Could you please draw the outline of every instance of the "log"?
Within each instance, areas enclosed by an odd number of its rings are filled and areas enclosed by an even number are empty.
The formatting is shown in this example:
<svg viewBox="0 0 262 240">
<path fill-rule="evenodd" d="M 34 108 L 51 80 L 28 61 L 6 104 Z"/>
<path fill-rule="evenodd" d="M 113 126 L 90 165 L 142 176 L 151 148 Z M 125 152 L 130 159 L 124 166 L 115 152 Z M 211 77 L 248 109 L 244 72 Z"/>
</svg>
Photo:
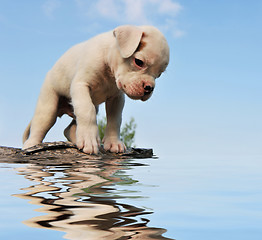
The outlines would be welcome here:
<svg viewBox="0 0 262 240">
<path fill-rule="evenodd" d="M 87 154 L 77 149 L 75 145 L 69 142 L 61 142 L 50 142 L 42 143 L 30 148 L 23 150 L 19 148 L 8 147 L 0 146 L 0 162 L 9 163 L 28 163 L 44 165 L 72 165 L 86 160 L 117 159 L 124 159 L 153 158 L 153 149 L 137 148 L 128 148 L 125 153 L 112 153 L 104 150 L 102 145 L 97 155 L 92 154 Z"/>
</svg>

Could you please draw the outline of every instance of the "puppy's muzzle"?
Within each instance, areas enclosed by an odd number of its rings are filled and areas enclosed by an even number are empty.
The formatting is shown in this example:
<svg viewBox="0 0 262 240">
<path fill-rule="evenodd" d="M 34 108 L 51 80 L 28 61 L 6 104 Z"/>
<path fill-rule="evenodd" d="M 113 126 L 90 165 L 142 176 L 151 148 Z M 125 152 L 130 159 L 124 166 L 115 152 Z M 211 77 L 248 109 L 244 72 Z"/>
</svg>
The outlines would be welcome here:
<svg viewBox="0 0 262 240">
<path fill-rule="evenodd" d="M 147 86 L 144 86 L 144 95 L 148 95 L 152 93 L 154 89 L 154 87 L 149 85 L 145 85 Z"/>
</svg>

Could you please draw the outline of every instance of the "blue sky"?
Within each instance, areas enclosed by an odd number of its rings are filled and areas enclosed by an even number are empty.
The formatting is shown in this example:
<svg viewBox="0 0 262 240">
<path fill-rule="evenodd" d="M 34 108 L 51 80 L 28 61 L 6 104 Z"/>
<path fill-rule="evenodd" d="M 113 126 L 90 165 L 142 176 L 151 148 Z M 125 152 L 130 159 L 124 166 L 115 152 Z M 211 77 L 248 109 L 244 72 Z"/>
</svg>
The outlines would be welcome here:
<svg viewBox="0 0 262 240">
<path fill-rule="evenodd" d="M 84 0 L 61 0 L 17 1 L 0 0 L 0 109 L 1 113 L 0 124 L 0 145 L 21 147 L 21 140 L 24 129 L 32 117 L 39 92 L 46 73 L 60 56 L 70 47 L 99 33 L 113 29 L 118 25 L 127 24 L 143 25 L 147 24 L 157 26 L 165 35 L 171 48 L 171 60 L 167 70 L 157 81 L 155 91 L 150 101 L 142 102 L 127 99 L 123 115 L 123 122 L 128 121 L 132 115 L 137 122 L 136 146 L 141 147 L 151 147 L 155 149 L 156 154 L 195 155 L 262 155 L 262 70 L 262 1 L 258 0 L 245 1 L 241 0 L 220 1 L 198 0 L 179 1 L 165 0 L 100 0 L 96 1 Z M 48 135 L 45 141 L 64 140 L 62 132 L 69 122 L 68 117 L 62 117 Z M 104 114 L 101 106 L 100 116 Z"/>
</svg>

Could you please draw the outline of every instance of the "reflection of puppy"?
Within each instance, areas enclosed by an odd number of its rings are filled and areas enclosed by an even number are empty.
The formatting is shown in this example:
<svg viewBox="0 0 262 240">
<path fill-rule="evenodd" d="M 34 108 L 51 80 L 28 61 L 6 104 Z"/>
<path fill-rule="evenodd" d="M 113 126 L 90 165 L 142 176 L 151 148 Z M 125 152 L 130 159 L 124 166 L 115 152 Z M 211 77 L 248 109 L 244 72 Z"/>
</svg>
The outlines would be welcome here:
<svg viewBox="0 0 262 240">
<path fill-rule="evenodd" d="M 87 153 L 97 153 L 100 142 L 96 120 L 97 105 L 106 102 L 107 124 L 104 140 L 103 138 L 104 148 L 113 152 L 121 152 L 125 151 L 125 145 L 120 141 L 119 136 L 122 110 L 124 105 L 124 96 L 123 92 L 133 99 L 139 99 L 145 102 L 151 95 L 155 86 L 155 79 L 158 78 L 168 65 L 169 59 L 169 48 L 166 40 L 159 30 L 150 26 L 141 26 L 139 27 L 126 25 L 118 27 L 113 31 L 101 34 L 85 42 L 78 44 L 67 51 L 47 74 L 45 81 L 42 87 L 33 119 L 25 131 L 23 139 L 24 143 L 23 149 L 33 146 L 42 142 L 46 134 L 56 121 L 57 116 L 61 116 L 66 113 L 76 119 L 65 129 L 65 135 L 68 140 L 76 144 L 78 148 Z"/>
</svg>

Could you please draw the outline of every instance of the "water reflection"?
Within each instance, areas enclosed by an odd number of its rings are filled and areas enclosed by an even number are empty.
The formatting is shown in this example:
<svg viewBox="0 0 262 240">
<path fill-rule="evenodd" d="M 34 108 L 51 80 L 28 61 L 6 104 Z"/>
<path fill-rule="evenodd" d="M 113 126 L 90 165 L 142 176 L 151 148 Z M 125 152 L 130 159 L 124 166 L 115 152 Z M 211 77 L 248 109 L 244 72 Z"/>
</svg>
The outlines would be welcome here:
<svg viewBox="0 0 262 240">
<path fill-rule="evenodd" d="M 118 191 L 116 186 L 127 184 L 129 185 L 137 183 L 129 176 L 124 174 L 124 170 L 136 165 L 133 161 L 127 160 L 109 159 L 111 160 L 90 160 L 71 166 L 48 166 L 30 165 L 25 168 L 19 168 L 18 172 L 23 175 L 28 179 L 35 183 L 31 186 L 23 189 L 25 193 L 14 195 L 20 198 L 27 199 L 32 204 L 42 206 L 35 211 L 45 213 L 23 222 L 30 227 L 51 229 L 65 232 L 64 238 L 74 240 L 79 239 L 109 239 L 169 239 L 161 235 L 167 230 L 160 228 L 154 228 L 148 226 L 150 216 L 153 212 L 144 208 L 128 205 L 129 191 Z M 132 192 L 132 198 L 143 198 L 142 193 L 138 192 Z"/>
</svg>

